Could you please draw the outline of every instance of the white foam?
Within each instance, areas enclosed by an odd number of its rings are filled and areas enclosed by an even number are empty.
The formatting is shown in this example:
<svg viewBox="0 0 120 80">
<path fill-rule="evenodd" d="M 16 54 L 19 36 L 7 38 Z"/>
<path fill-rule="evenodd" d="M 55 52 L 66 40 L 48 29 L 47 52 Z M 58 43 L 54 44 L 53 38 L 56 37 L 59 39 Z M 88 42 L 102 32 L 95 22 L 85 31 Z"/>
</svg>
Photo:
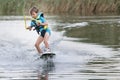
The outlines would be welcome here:
<svg viewBox="0 0 120 80">
<path fill-rule="evenodd" d="M 77 23 L 69 24 L 69 25 L 64 27 L 64 28 L 75 27 L 83 27 L 88 25 L 88 22 L 80 22 L 82 23 Z"/>
</svg>

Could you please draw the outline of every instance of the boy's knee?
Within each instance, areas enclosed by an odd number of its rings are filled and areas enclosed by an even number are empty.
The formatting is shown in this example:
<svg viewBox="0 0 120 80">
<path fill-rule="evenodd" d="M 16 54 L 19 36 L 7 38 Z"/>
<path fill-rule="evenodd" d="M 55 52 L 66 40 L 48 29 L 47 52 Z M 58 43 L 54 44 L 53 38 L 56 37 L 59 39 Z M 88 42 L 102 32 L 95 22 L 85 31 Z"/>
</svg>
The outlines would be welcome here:
<svg viewBox="0 0 120 80">
<path fill-rule="evenodd" d="M 38 47 L 39 45 L 35 43 L 35 45 L 33 46 Z"/>
<path fill-rule="evenodd" d="M 48 43 L 47 40 L 44 40 L 44 43 Z"/>
</svg>

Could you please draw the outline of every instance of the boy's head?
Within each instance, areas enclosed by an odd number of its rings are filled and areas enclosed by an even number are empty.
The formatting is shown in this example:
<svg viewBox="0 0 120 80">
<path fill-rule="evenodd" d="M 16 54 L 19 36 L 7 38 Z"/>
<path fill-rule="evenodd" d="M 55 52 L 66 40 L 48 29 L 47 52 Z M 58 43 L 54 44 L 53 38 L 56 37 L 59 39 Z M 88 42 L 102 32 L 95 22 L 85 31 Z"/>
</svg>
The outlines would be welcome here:
<svg viewBox="0 0 120 80">
<path fill-rule="evenodd" d="M 37 18 L 37 15 L 39 11 L 36 7 L 32 7 L 30 10 L 30 13 L 33 18 Z"/>
</svg>

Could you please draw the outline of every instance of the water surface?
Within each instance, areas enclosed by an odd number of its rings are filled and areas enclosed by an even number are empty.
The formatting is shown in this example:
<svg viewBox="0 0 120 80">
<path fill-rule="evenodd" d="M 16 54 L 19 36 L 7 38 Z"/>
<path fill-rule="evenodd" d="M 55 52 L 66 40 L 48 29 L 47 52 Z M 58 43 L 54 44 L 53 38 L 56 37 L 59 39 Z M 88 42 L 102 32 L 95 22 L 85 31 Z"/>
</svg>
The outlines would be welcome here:
<svg viewBox="0 0 120 80">
<path fill-rule="evenodd" d="M 52 51 L 56 53 L 56 57 L 53 60 L 45 61 L 38 59 L 37 52 L 34 47 L 34 45 L 35 41 L 38 36 L 36 32 L 32 31 L 27 31 L 24 27 L 24 21 L 22 17 L 23 16 L 1 16 L 0 19 L 0 78 L 4 80 L 16 79 L 41 80 L 95 80 L 116 80 L 120 79 L 119 75 L 120 73 L 120 61 L 119 63 L 120 57 L 120 47 L 119 43 L 120 39 L 120 25 L 119 16 L 69 16 L 71 15 L 65 16 L 61 16 L 55 15 L 57 16 L 46 16 L 47 20 L 48 20 L 49 26 L 52 30 L 52 34 L 49 42 L 51 47 Z M 28 26 L 30 22 L 29 20 L 28 20 L 27 21 Z M 44 47 L 43 43 L 40 47 Z"/>
</svg>

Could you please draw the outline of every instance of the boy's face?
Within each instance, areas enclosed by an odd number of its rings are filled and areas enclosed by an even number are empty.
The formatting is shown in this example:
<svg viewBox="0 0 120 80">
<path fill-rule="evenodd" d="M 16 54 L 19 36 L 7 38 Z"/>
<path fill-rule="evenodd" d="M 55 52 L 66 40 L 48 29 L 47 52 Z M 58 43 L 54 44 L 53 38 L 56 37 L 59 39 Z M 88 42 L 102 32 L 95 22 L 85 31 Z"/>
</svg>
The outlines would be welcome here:
<svg viewBox="0 0 120 80">
<path fill-rule="evenodd" d="M 31 13 L 32 18 L 37 18 L 37 13 L 36 12 L 32 12 L 32 15 Z"/>
</svg>

